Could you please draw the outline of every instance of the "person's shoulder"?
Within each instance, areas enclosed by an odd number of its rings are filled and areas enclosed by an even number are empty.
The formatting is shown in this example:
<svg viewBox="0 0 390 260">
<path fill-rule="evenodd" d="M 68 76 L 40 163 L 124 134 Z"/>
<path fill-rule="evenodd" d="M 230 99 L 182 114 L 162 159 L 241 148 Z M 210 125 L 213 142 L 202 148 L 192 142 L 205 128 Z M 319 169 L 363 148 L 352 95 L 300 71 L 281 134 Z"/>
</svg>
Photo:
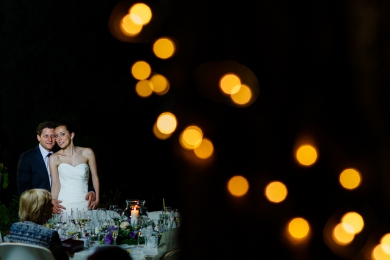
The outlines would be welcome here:
<svg viewBox="0 0 390 260">
<path fill-rule="evenodd" d="M 35 147 L 28 150 L 24 152 L 20 155 L 20 158 L 22 158 L 33 155 L 33 154 L 37 153 L 38 150 L 39 152 L 39 148 L 40 147 L 36 146 Z"/>
<path fill-rule="evenodd" d="M 63 154 L 62 155 L 61 151 L 58 151 L 54 153 L 50 156 L 51 161 L 52 160 L 56 160 L 60 158 Z"/>
<path fill-rule="evenodd" d="M 79 148 L 81 153 L 84 155 L 89 155 L 94 154 L 92 149 L 87 147 L 77 147 Z"/>
</svg>

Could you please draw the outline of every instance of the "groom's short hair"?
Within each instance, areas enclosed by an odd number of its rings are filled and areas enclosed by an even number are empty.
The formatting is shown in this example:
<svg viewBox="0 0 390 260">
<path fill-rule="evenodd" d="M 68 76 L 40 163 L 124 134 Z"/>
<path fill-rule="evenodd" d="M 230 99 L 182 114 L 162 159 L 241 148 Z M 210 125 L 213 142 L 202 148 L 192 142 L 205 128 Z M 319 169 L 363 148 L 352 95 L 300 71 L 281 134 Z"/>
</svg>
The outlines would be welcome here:
<svg viewBox="0 0 390 260">
<path fill-rule="evenodd" d="M 36 131 L 38 136 L 41 136 L 43 129 L 47 128 L 51 129 L 55 129 L 56 125 L 54 122 L 50 121 L 45 121 L 41 123 L 40 123 L 37 128 Z"/>
<path fill-rule="evenodd" d="M 19 210 L 19 216 L 21 222 L 26 221 L 30 221 L 38 224 L 42 224 L 42 222 L 46 221 L 47 216 L 43 215 L 42 209 L 45 204 L 52 202 L 52 197 L 50 192 L 44 189 L 31 189 L 23 192 L 20 197 Z"/>
</svg>

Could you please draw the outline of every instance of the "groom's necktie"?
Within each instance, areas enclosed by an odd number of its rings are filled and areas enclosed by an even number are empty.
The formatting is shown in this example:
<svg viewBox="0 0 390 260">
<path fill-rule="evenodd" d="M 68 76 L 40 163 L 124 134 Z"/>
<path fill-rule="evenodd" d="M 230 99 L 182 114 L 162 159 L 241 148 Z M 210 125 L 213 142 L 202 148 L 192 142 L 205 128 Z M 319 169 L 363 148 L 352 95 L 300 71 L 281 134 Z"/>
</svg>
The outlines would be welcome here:
<svg viewBox="0 0 390 260">
<path fill-rule="evenodd" d="M 50 172 L 49 165 L 48 161 L 49 163 L 49 157 L 53 154 L 51 153 L 52 152 L 48 153 L 45 159 L 45 162 L 48 173 L 50 185 L 51 187 L 51 177 Z"/>
</svg>

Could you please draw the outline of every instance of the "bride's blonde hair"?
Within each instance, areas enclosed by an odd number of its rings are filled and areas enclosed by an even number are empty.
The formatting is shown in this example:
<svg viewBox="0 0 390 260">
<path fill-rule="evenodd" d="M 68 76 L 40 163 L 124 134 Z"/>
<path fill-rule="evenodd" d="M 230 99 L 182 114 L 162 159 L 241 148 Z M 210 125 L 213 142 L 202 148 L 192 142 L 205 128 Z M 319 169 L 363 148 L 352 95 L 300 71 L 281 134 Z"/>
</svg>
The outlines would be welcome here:
<svg viewBox="0 0 390 260">
<path fill-rule="evenodd" d="M 33 189 L 24 191 L 20 197 L 19 212 L 20 222 L 26 221 L 30 221 L 39 224 L 43 224 L 49 216 L 44 216 L 45 212 L 43 210 L 43 206 L 49 203 L 51 203 L 52 199 L 51 193 L 44 189 Z"/>
</svg>

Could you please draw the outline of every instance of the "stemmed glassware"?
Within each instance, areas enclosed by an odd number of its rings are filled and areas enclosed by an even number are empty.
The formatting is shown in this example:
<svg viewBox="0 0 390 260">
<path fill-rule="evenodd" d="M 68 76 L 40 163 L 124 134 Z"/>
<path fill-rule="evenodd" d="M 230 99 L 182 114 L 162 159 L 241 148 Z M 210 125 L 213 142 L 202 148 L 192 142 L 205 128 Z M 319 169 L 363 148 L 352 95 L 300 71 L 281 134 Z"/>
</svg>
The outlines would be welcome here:
<svg viewBox="0 0 390 260">
<path fill-rule="evenodd" d="M 107 217 L 107 214 L 105 208 L 99 208 L 96 210 L 96 214 L 97 220 L 99 223 L 99 228 L 100 230 L 102 226 Z"/>
<path fill-rule="evenodd" d="M 54 214 L 52 218 L 53 227 L 58 233 L 58 230 L 61 226 L 61 214 Z"/>
<path fill-rule="evenodd" d="M 77 220 L 79 217 L 79 213 L 78 208 L 71 208 L 71 219 L 73 224 L 76 225 L 77 225 Z"/>
<path fill-rule="evenodd" d="M 116 214 L 114 211 L 115 209 L 119 209 L 119 206 L 117 205 L 110 205 L 109 208 L 109 217 L 110 215 L 111 219 L 115 219 L 113 218 L 117 215 Z"/>
<path fill-rule="evenodd" d="M 115 225 L 119 225 L 120 220 L 121 218 L 122 210 L 118 208 L 116 209 L 114 209 L 112 215 L 113 213 L 112 217 L 114 221 Z"/>
<path fill-rule="evenodd" d="M 107 213 L 105 208 L 98 208 L 96 211 L 96 216 L 97 220 L 99 223 L 99 231 L 97 235 L 98 235 L 98 240 L 100 240 L 100 236 L 103 235 L 103 237 L 106 233 L 106 230 L 103 230 L 103 228 L 104 224 L 107 219 Z"/>
<path fill-rule="evenodd" d="M 93 212 L 91 208 L 87 208 L 84 212 L 84 217 L 86 218 L 86 222 L 90 223 L 92 220 L 92 216 Z"/>
<path fill-rule="evenodd" d="M 67 236 L 67 232 L 70 226 L 70 221 L 66 212 L 63 212 L 61 215 L 60 224 L 61 222 L 61 228 L 63 231 L 62 238 L 66 238 Z"/>
<path fill-rule="evenodd" d="M 116 240 L 118 236 L 119 232 L 119 229 L 117 225 L 113 225 L 112 227 L 111 225 L 112 230 L 111 233 L 112 231 L 112 236 L 114 241 L 114 245 L 117 245 Z"/>
</svg>

